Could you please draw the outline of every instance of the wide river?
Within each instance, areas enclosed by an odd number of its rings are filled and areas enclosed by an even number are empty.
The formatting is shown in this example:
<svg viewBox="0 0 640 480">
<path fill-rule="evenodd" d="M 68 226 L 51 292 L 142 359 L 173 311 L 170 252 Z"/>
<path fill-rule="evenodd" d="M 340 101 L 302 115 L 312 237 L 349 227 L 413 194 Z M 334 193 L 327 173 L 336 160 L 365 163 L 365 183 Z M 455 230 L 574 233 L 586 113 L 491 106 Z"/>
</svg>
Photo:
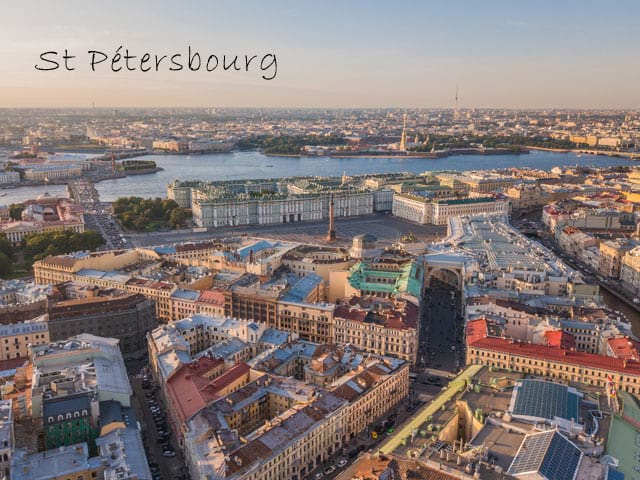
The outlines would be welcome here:
<svg viewBox="0 0 640 480">
<path fill-rule="evenodd" d="M 421 173 L 426 171 L 453 170 L 499 169 L 510 167 L 532 167 L 549 170 L 555 166 L 582 165 L 607 166 L 632 164 L 629 160 L 612 157 L 584 155 L 579 157 L 575 154 L 534 151 L 526 155 L 462 155 L 439 159 L 387 158 L 268 157 L 256 152 L 239 152 L 192 156 L 150 155 L 143 158 L 155 160 L 164 170 L 156 173 L 100 182 L 96 185 L 102 200 L 112 201 L 122 196 L 165 197 L 167 184 L 176 179 L 187 180 L 221 180 L 282 177 L 287 176 L 311 176 L 315 175 L 332 176 L 378 173 L 401 172 Z M 53 195 L 60 195 L 66 189 L 62 184 L 1 190 L 0 204 L 19 202 L 47 192 Z"/>
</svg>

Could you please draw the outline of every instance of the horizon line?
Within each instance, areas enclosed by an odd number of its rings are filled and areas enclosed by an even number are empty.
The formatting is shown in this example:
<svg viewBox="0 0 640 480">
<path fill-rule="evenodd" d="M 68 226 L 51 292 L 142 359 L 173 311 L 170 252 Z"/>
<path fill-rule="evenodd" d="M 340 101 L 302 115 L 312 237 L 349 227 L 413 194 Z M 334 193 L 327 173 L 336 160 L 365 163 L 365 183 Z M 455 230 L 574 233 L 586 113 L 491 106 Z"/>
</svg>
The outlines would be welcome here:
<svg viewBox="0 0 640 480">
<path fill-rule="evenodd" d="M 111 110 L 115 109 L 130 110 L 175 109 L 216 109 L 239 110 L 244 109 L 279 110 L 283 109 L 302 110 L 413 110 L 438 111 L 456 111 L 455 107 L 396 106 L 330 106 L 325 107 L 315 106 L 190 106 L 186 105 L 174 106 L 159 105 L 155 106 L 124 106 L 112 105 L 110 106 L 26 106 L 0 107 L 0 111 L 11 110 Z M 475 110 L 499 110 L 532 111 L 556 110 L 569 111 L 640 111 L 640 106 L 634 107 L 562 107 L 558 106 L 536 107 L 469 106 L 465 107 L 458 107 L 458 111 Z"/>
</svg>

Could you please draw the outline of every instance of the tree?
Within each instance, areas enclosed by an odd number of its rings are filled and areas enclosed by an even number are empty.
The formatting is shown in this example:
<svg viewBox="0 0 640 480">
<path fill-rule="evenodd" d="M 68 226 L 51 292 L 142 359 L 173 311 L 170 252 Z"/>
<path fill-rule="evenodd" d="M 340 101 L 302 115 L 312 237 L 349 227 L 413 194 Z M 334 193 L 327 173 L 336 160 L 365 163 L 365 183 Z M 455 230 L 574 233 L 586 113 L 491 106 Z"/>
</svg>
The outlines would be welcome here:
<svg viewBox="0 0 640 480">
<path fill-rule="evenodd" d="M 30 261 L 36 261 L 51 255 L 57 255 L 69 253 L 82 250 L 94 250 L 104 243 L 104 240 L 99 233 L 92 231 L 77 233 L 70 230 L 27 235 L 23 241 L 23 245 L 25 257 Z"/>
<path fill-rule="evenodd" d="M 172 228 L 177 228 L 185 224 L 185 223 L 191 216 L 191 210 L 179 207 L 172 210 L 169 219 L 169 223 Z"/>
<path fill-rule="evenodd" d="M 170 222 L 171 215 L 175 210 L 180 208 L 177 203 L 173 200 L 157 198 L 153 199 L 145 199 L 138 197 L 123 197 L 116 200 L 113 205 L 114 212 L 122 225 L 126 228 L 139 231 L 156 229 L 166 227 L 168 223 L 172 225 L 178 222 L 184 223 L 189 214 L 177 213 L 174 216 L 174 222 Z"/>
<path fill-rule="evenodd" d="M 0 277 L 5 277 L 9 275 L 13 272 L 13 264 L 10 258 L 4 253 L 0 251 Z"/>
<path fill-rule="evenodd" d="M 24 204 L 12 204 L 9 206 L 10 212 L 10 217 L 14 220 L 21 220 L 21 214 L 24 208 Z"/>
<path fill-rule="evenodd" d="M 5 254 L 6 256 L 10 258 L 12 256 L 13 252 L 13 246 L 10 241 L 6 238 L 6 235 L 0 235 L 0 252 Z"/>
</svg>

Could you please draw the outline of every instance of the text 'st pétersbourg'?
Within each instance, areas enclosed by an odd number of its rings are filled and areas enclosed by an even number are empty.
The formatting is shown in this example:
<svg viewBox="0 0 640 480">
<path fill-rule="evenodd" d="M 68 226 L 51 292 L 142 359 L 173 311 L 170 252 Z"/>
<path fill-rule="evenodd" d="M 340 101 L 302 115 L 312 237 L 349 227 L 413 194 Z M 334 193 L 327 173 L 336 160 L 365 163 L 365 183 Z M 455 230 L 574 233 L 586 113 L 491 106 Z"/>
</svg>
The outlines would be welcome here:
<svg viewBox="0 0 640 480">
<path fill-rule="evenodd" d="M 95 50 L 87 50 L 87 56 L 88 64 L 92 71 L 110 71 L 114 72 L 127 71 L 154 72 L 163 71 L 200 71 L 213 72 L 217 70 L 230 71 L 258 72 L 263 80 L 273 80 L 277 74 L 277 58 L 275 53 L 232 55 L 218 55 L 209 53 L 203 54 L 189 46 L 185 52 L 170 54 L 154 54 L 147 52 L 135 55 L 127 48 L 120 46 L 111 53 Z M 47 51 L 40 54 L 40 62 L 33 67 L 41 71 L 52 71 L 61 68 L 70 71 L 76 70 L 77 57 L 65 49 L 64 53 L 56 51 Z"/>
</svg>

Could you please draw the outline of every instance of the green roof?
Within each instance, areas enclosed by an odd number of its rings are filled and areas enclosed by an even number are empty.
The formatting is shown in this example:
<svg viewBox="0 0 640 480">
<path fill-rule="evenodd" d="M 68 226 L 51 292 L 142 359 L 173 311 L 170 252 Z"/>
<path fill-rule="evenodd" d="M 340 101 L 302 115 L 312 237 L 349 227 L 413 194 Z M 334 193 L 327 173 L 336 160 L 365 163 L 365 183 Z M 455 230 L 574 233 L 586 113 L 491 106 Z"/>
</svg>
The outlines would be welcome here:
<svg viewBox="0 0 640 480">
<path fill-rule="evenodd" d="M 396 271 L 389 271 L 373 269 L 365 262 L 359 262 L 352 266 L 349 272 L 349 283 L 354 289 L 395 295 L 399 293 L 406 292 L 419 298 L 421 293 L 423 278 L 423 270 L 416 262 L 408 262 Z M 383 283 L 366 281 L 370 278 L 385 278 L 390 281 Z"/>
<path fill-rule="evenodd" d="M 623 408 L 622 415 L 616 413 L 612 419 L 608 437 L 606 450 L 608 454 L 618 459 L 620 464 L 618 468 L 625 476 L 625 478 L 633 478 L 636 474 L 635 468 L 640 469 L 640 447 L 635 445 L 638 434 L 636 427 L 626 418 L 636 422 L 640 421 L 640 409 L 636 400 L 632 395 L 625 392 L 619 391 L 618 394 L 623 403 Z"/>
</svg>

